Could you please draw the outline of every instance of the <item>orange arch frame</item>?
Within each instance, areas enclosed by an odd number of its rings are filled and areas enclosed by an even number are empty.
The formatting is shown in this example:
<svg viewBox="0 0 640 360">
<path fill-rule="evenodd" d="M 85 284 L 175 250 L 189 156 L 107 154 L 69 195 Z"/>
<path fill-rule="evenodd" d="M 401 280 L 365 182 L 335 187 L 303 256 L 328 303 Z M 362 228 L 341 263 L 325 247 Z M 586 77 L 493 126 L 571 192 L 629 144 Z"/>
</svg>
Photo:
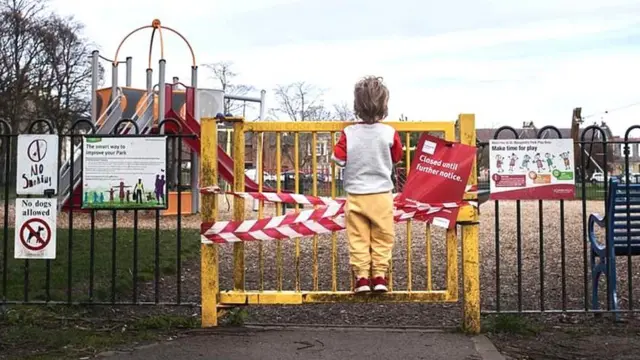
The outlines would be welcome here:
<svg viewBox="0 0 640 360">
<path fill-rule="evenodd" d="M 157 29 L 159 35 L 160 41 L 160 53 L 161 59 L 164 59 L 164 45 L 163 41 L 162 28 L 170 31 L 178 36 L 185 42 L 188 47 L 191 54 L 193 67 L 197 66 L 196 61 L 195 54 L 191 45 L 187 39 L 179 32 L 169 27 L 162 26 L 159 19 L 154 19 L 151 25 L 142 26 L 132 31 L 126 35 L 120 43 L 116 50 L 113 62 L 114 66 L 117 65 L 119 53 L 125 41 L 134 34 L 141 30 L 149 28 L 153 29 L 151 36 L 150 44 L 149 49 L 148 64 L 148 68 L 151 68 L 153 44 L 154 36 Z"/>
</svg>

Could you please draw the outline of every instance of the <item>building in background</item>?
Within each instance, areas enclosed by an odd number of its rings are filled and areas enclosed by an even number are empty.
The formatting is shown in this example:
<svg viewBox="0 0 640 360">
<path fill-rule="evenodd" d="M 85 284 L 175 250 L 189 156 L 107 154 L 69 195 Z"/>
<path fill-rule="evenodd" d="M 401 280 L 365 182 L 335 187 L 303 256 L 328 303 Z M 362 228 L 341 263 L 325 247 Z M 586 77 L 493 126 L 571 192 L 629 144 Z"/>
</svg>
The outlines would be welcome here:
<svg viewBox="0 0 640 360">
<path fill-rule="evenodd" d="M 628 138 L 629 160 L 629 169 L 630 173 L 640 173 L 640 138 Z M 625 144 L 621 143 L 624 142 L 624 137 L 615 136 L 612 140 L 619 143 L 613 145 L 614 149 L 615 167 L 613 170 L 614 174 L 620 174 L 624 173 L 625 165 L 626 161 L 624 152 Z"/>
</svg>

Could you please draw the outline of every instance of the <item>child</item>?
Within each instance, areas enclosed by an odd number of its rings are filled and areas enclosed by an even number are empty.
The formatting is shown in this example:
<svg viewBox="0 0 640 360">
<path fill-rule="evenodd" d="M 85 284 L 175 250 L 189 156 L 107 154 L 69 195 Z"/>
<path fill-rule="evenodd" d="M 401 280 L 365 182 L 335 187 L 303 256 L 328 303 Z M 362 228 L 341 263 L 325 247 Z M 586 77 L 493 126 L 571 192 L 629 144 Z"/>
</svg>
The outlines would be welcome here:
<svg viewBox="0 0 640 360">
<path fill-rule="evenodd" d="M 354 292 L 359 293 L 372 291 L 384 292 L 388 290 L 386 277 L 392 252 L 395 235 L 394 228 L 392 190 L 394 186 L 391 178 L 393 165 L 402 159 L 402 145 L 399 135 L 392 127 L 381 122 L 388 114 L 389 91 L 379 77 L 367 77 L 355 84 L 354 97 L 354 113 L 361 121 L 348 126 L 344 129 L 338 142 L 333 150 L 332 160 L 344 168 L 344 186 L 347 196 L 345 212 L 346 216 L 346 224 L 350 253 L 350 262 L 356 278 Z"/>
</svg>

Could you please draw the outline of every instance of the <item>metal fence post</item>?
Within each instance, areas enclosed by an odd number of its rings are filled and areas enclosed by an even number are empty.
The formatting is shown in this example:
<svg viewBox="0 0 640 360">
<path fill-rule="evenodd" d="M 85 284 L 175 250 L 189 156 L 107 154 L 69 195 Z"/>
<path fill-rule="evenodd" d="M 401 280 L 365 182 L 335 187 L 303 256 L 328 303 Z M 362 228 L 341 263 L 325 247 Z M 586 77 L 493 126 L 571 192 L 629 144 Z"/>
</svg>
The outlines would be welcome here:
<svg viewBox="0 0 640 360">
<path fill-rule="evenodd" d="M 217 307 L 219 299 L 219 279 L 218 244 L 203 244 L 201 246 L 201 327 L 212 327 L 218 325 Z M 218 158 L 217 129 L 216 118 L 203 118 L 201 121 L 201 187 L 217 185 L 218 179 L 218 169 L 217 162 Z M 216 220 L 218 215 L 218 211 L 217 194 L 205 194 L 202 198 L 201 218 L 203 222 L 212 222 Z"/>
<path fill-rule="evenodd" d="M 233 188 L 235 192 L 245 192 L 245 143 L 244 118 L 233 118 L 233 132 L 234 136 L 233 141 L 234 177 L 234 183 Z M 234 266 L 233 270 L 234 290 L 245 290 L 244 243 L 238 242 L 233 245 Z M 240 198 L 234 198 L 234 204 L 233 219 L 236 221 L 242 221 L 245 217 L 245 200 Z"/>
<path fill-rule="evenodd" d="M 474 334 L 479 333 L 481 328 L 480 315 L 480 290 L 479 257 L 479 235 L 478 208 L 473 208 L 473 215 L 469 222 L 462 224 L 462 260 L 463 264 L 462 268 L 463 272 L 463 327 L 466 332 Z M 460 114 L 458 121 L 460 137 L 460 142 L 467 145 L 476 146 L 476 139 L 475 118 L 475 114 Z M 477 185 L 477 163 L 475 158 L 469 180 L 469 185 Z"/>
</svg>

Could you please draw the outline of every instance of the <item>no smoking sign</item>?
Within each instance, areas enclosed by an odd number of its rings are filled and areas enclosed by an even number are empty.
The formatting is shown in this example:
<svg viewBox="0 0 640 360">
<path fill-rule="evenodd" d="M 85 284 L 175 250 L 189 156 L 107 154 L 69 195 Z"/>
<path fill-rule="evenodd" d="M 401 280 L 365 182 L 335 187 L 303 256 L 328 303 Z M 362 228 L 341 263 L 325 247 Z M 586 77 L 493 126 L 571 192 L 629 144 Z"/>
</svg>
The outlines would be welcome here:
<svg viewBox="0 0 640 360">
<path fill-rule="evenodd" d="M 53 195 L 57 194 L 58 186 L 58 152 L 59 140 L 57 135 L 47 134 L 26 134 L 18 136 L 17 153 L 18 153 L 16 171 L 16 195 Z"/>
<path fill-rule="evenodd" d="M 57 203 L 55 199 L 43 198 L 31 198 L 27 199 L 16 199 L 15 250 L 15 259 L 55 259 L 56 255 L 56 221 L 57 211 L 56 207 Z"/>
</svg>

